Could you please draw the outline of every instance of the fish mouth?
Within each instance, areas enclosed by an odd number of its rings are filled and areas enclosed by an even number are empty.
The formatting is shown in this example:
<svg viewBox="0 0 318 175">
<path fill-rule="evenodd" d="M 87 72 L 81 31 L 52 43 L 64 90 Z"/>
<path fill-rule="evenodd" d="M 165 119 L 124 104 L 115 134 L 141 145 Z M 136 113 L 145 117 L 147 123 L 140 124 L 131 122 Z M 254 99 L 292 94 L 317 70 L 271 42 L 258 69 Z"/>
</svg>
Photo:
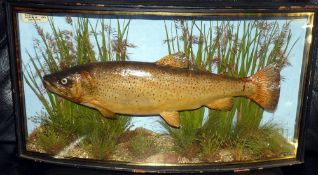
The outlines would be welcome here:
<svg viewBox="0 0 318 175">
<path fill-rule="evenodd" d="M 46 89 L 52 92 L 56 92 L 58 90 L 55 85 L 50 82 L 47 80 L 43 80 L 43 84 Z"/>
<path fill-rule="evenodd" d="M 52 83 L 48 80 L 44 79 L 46 78 L 44 76 L 43 83 L 44 87 L 49 91 L 53 93 L 63 97 L 66 98 L 67 98 L 66 93 L 59 87 L 54 83 Z"/>
<path fill-rule="evenodd" d="M 52 87 L 51 83 L 49 81 L 45 80 L 43 80 L 43 84 L 45 88 L 49 90 L 50 88 L 51 87 Z"/>
</svg>

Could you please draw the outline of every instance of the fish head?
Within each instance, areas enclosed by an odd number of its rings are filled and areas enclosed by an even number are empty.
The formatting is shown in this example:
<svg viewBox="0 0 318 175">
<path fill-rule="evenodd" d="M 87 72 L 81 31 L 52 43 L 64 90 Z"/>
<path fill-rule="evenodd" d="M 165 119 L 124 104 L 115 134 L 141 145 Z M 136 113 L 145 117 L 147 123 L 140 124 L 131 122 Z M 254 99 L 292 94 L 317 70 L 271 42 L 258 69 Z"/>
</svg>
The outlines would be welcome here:
<svg viewBox="0 0 318 175">
<path fill-rule="evenodd" d="M 56 94 L 71 101 L 78 103 L 81 103 L 83 98 L 91 91 L 92 85 L 92 79 L 89 72 L 87 71 L 79 71 L 65 70 L 63 71 L 57 72 L 52 74 L 46 75 L 43 78 L 43 83 L 45 88 L 51 92 Z"/>
</svg>

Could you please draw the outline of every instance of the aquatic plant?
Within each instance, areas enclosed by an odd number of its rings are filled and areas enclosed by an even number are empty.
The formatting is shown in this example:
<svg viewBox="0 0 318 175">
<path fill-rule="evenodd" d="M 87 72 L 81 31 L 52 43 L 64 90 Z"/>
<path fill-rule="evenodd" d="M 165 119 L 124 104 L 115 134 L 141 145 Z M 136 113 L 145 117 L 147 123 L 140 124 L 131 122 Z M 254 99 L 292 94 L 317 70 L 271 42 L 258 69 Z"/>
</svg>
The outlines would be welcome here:
<svg viewBox="0 0 318 175">
<path fill-rule="evenodd" d="M 129 122 L 130 118 L 125 116 L 119 116 L 119 119 L 115 120 L 106 120 L 102 118 L 95 119 L 93 118 L 90 120 L 82 120 L 83 128 L 85 128 L 85 133 L 84 134 L 85 138 L 83 142 L 83 147 L 87 150 L 92 154 L 94 158 L 98 159 L 105 160 L 109 159 L 110 157 L 114 152 L 116 148 L 118 138 L 129 126 Z"/>
<path fill-rule="evenodd" d="M 52 154 L 54 155 L 59 153 L 60 151 L 61 150 L 68 145 L 69 141 L 69 139 L 73 139 L 73 138 L 70 134 L 69 136 L 65 134 L 59 134 L 64 131 L 59 131 L 55 128 L 49 125 L 48 125 L 40 129 L 33 141 L 36 140 L 36 143 L 40 144 L 43 150 L 45 150 L 48 154 Z"/>
<path fill-rule="evenodd" d="M 283 156 L 290 155 L 293 151 L 293 146 L 289 144 L 285 138 L 283 137 L 283 133 L 281 128 L 276 124 L 269 122 L 263 125 L 258 128 L 240 128 L 240 130 L 232 134 L 231 137 L 232 141 L 229 146 L 231 148 L 234 150 L 234 160 L 238 161 L 251 159 L 252 156 L 254 160 L 261 159 L 276 157 L 279 155 Z"/>
<path fill-rule="evenodd" d="M 110 23 L 106 25 L 104 20 L 97 20 L 95 24 L 86 18 L 82 17 L 76 18 L 66 17 L 66 22 L 70 25 L 64 30 L 60 30 L 54 23 L 53 18 L 49 18 L 50 28 L 52 32 L 45 32 L 36 22 L 35 25 L 39 38 L 34 39 L 35 46 L 32 54 L 28 50 L 28 55 L 30 59 L 30 64 L 24 63 L 24 80 L 44 106 L 43 112 L 33 116 L 33 120 L 37 120 L 43 132 L 37 133 L 37 144 L 47 152 L 52 154 L 56 154 L 67 145 L 78 138 L 84 136 L 84 142 L 90 147 L 89 151 L 95 158 L 104 159 L 108 157 L 115 148 L 116 141 L 120 134 L 126 130 L 130 122 L 130 118 L 124 117 L 118 117 L 118 119 L 113 121 L 104 119 L 98 111 L 76 104 L 49 92 L 45 90 L 42 84 L 42 76 L 77 65 L 93 62 L 100 61 L 123 60 L 127 59 L 127 54 L 126 49 L 132 45 L 127 44 L 128 28 L 130 21 L 126 22 L 124 21 L 121 26 L 119 19 L 117 22 L 117 28 L 113 29 Z M 98 54 L 95 54 L 94 45 L 97 45 Z M 127 43 L 115 46 L 111 43 Z M 124 52 L 117 52 L 124 49 Z"/>
<path fill-rule="evenodd" d="M 206 133 L 203 133 L 201 134 L 199 139 L 198 139 L 200 144 L 202 155 L 201 159 L 202 158 L 205 161 L 212 162 L 216 161 L 215 159 L 217 156 L 217 152 L 223 145 L 226 139 L 218 134 L 218 132 L 215 132 L 210 135 Z"/>
<path fill-rule="evenodd" d="M 190 67 L 209 71 L 215 73 L 236 77 L 245 77 L 253 74 L 268 65 L 274 62 L 278 64 L 286 64 L 288 56 L 297 41 L 291 41 L 291 34 L 289 30 L 289 21 L 282 26 L 276 21 L 272 22 L 262 21 L 242 21 L 233 22 L 218 21 L 213 25 L 211 21 L 208 27 L 202 22 L 180 20 L 170 24 L 170 30 L 165 22 L 166 39 L 165 41 L 170 54 L 180 50 L 185 53 L 190 62 Z M 236 96 L 232 110 L 226 111 L 208 110 L 208 116 L 206 121 L 202 123 L 205 113 L 205 108 L 197 109 L 204 112 L 189 111 L 189 119 L 181 113 L 181 126 L 179 130 L 171 128 L 162 122 L 167 131 L 175 140 L 179 148 L 184 150 L 185 146 L 195 142 L 200 144 L 204 159 L 208 160 L 220 150 L 235 145 L 238 155 L 247 149 L 254 151 L 257 156 L 257 152 L 261 153 L 263 141 L 256 138 L 247 138 L 242 134 L 236 134 L 246 132 L 255 131 L 261 137 L 263 136 L 261 122 L 263 114 L 263 109 L 249 99 Z M 267 127 L 267 131 L 275 133 L 272 139 L 282 133 L 278 133 L 276 128 L 272 127 Z M 190 124 L 192 122 L 201 124 L 194 126 Z M 185 132 L 191 129 L 191 133 Z M 252 141 L 246 142 L 248 139 L 252 139 Z M 188 141 L 184 143 L 185 137 Z M 281 143 L 285 142 L 284 138 Z"/>
<path fill-rule="evenodd" d="M 138 160 L 143 160 L 151 155 L 153 155 L 159 152 L 159 149 L 152 138 L 142 133 L 139 133 L 132 138 L 130 143 L 128 146 L 129 151 L 132 157 L 133 157 Z"/>
</svg>

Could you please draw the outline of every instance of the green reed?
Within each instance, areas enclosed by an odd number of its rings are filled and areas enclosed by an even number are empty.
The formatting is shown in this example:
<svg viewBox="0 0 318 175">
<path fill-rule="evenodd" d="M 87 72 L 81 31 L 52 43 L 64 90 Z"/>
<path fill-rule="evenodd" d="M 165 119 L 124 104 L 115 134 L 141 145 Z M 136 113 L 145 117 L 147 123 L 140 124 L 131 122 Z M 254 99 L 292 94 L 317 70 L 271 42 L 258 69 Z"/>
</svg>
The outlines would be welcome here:
<svg viewBox="0 0 318 175">
<path fill-rule="evenodd" d="M 207 26 L 201 22 L 180 20 L 170 24 L 170 26 L 165 23 L 166 39 L 165 41 L 170 54 L 179 51 L 184 52 L 191 64 L 190 66 L 215 73 L 222 74 L 234 77 L 244 77 L 249 76 L 268 65 L 274 62 L 286 64 L 288 56 L 297 41 L 291 41 L 291 34 L 289 28 L 289 23 L 285 23 L 281 28 L 278 22 L 256 21 L 240 21 L 236 23 L 223 21 L 212 22 Z M 226 111 L 208 110 L 208 117 L 205 123 L 202 122 L 205 115 L 205 108 L 201 108 L 197 110 L 185 112 L 181 112 L 181 125 L 180 129 L 173 129 L 161 122 L 167 131 L 174 139 L 178 148 L 183 150 L 193 143 L 200 145 L 202 154 L 204 159 L 208 160 L 220 149 L 234 147 L 239 151 L 239 148 L 251 150 L 265 143 L 263 141 L 255 142 L 248 147 L 245 141 L 246 139 L 242 133 L 262 130 L 261 122 L 264 110 L 259 106 L 247 98 L 241 97 L 236 97 L 232 110 Z M 273 132 L 279 135 L 278 130 L 273 128 Z M 233 122 L 236 116 L 236 123 Z M 197 124 L 191 124 L 192 122 Z"/>
<path fill-rule="evenodd" d="M 77 18 L 66 17 L 68 30 L 60 30 L 52 18 L 49 18 L 49 24 L 52 32 L 44 32 L 42 28 L 37 24 L 35 25 L 39 38 L 34 40 L 34 50 L 32 54 L 28 50 L 28 55 L 30 59 L 30 63 L 24 63 L 24 80 L 44 106 L 44 111 L 31 118 L 40 124 L 41 130 L 37 135 L 37 144 L 47 152 L 55 155 L 71 142 L 83 136 L 85 137 L 84 142 L 88 147 L 89 152 L 96 158 L 103 159 L 109 157 L 114 150 L 117 139 L 128 127 L 130 123 L 130 118 L 119 116 L 117 120 L 107 120 L 96 110 L 76 104 L 47 91 L 42 85 L 43 75 L 48 74 L 82 64 L 101 61 L 123 60 L 127 59 L 127 54 L 126 50 L 129 45 L 127 41 L 129 21 L 121 24 L 117 19 L 117 29 L 113 29 L 110 23 L 106 25 L 104 20 L 99 20 L 94 24 L 86 18 L 81 17 Z M 97 45 L 97 54 L 94 49 L 94 45 Z"/>
</svg>

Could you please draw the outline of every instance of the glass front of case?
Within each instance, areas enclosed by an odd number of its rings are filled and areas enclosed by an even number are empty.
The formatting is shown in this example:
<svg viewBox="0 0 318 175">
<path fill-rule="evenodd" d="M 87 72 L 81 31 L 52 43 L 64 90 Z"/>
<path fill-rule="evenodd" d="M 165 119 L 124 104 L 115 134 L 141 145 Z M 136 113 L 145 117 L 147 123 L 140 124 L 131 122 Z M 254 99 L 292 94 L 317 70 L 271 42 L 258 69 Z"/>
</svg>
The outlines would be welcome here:
<svg viewBox="0 0 318 175">
<path fill-rule="evenodd" d="M 120 164 L 151 166 L 181 166 L 220 165 L 261 162 L 280 160 L 295 160 L 297 155 L 303 94 L 313 23 L 313 13 L 259 13 L 255 14 L 229 13 L 201 13 L 147 12 L 103 12 L 99 14 L 26 12 L 22 10 L 16 13 L 17 53 L 20 72 L 20 88 L 24 106 L 24 144 L 26 153 L 40 155 L 55 161 L 73 159 L 89 162 L 93 161 Z"/>
</svg>

